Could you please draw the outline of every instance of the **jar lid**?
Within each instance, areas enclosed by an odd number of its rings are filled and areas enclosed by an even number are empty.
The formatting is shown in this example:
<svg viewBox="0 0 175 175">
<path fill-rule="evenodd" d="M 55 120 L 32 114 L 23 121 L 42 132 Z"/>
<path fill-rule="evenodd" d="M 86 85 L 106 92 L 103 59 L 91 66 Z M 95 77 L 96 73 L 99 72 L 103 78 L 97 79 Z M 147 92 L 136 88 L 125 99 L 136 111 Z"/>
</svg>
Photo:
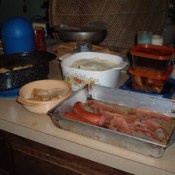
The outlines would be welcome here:
<svg viewBox="0 0 175 175">
<path fill-rule="evenodd" d="M 173 69 L 173 66 L 169 65 L 171 66 L 168 66 L 166 71 L 163 73 L 158 73 L 147 71 L 148 72 L 141 71 L 137 69 L 136 69 L 131 66 L 128 71 L 129 71 L 130 74 L 138 76 L 150 78 L 154 79 L 163 80 L 167 80 L 171 74 Z"/>
<path fill-rule="evenodd" d="M 25 18 L 24 17 L 16 16 L 18 17 L 14 17 L 8 20 L 3 24 L 2 29 L 2 38 L 9 37 L 15 38 L 19 38 L 27 36 L 29 37 L 34 35 L 33 32 L 33 27 L 31 22 Z"/>
<path fill-rule="evenodd" d="M 149 44 L 141 44 L 134 46 L 130 51 L 130 53 L 131 55 L 140 56 L 140 57 L 153 59 L 160 60 L 168 60 L 172 59 L 175 55 L 175 50 L 173 48 L 166 46 L 155 45 Z"/>
</svg>

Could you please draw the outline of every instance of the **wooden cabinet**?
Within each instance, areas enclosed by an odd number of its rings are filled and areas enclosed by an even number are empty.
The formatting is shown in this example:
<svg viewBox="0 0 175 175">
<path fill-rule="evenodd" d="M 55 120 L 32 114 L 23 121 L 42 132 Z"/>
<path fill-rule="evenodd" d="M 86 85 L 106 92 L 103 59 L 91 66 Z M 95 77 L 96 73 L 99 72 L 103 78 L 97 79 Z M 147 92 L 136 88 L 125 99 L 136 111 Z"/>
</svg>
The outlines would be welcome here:
<svg viewBox="0 0 175 175">
<path fill-rule="evenodd" d="M 1 138 L 0 144 L 5 143 L 6 146 L 2 149 L 6 150 L 7 158 L 6 165 L 9 165 L 6 168 L 8 173 L 14 175 L 52 175 L 126 175 L 130 174 L 104 165 L 82 158 L 53 148 L 47 146 L 15 135 L 5 132 L 1 132 Z M 0 156 L 5 151 L 0 150 Z M 2 162 L 3 158 L 1 156 L 2 160 L 0 160 Z"/>
<path fill-rule="evenodd" d="M 13 168 L 12 163 L 13 162 L 11 148 L 10 150 L 10 145 L 9 145 L 7 141 L 6 143 L 4 136 L 3 137 L 3 133 L 0 129 L 0 175 L 6 175 L 11 174 Z"/>
</svg>

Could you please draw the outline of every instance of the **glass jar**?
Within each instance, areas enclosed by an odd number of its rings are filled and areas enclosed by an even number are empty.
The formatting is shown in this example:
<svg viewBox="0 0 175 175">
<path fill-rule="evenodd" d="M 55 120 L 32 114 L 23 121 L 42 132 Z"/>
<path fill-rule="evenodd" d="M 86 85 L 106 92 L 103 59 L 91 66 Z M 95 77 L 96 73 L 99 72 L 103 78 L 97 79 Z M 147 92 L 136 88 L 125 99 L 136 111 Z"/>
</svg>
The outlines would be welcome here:
<svg viewBox="0 0 175 175">
<path fill-rule="evenodd" d="M 35 50 L 38 51 L 46 51 L 46 43 L 45 36 L 45 32 L 43 27 L 35 27 L 34 30 L 35 38 L 34 36 L 35 40 Z"/>
</svg>

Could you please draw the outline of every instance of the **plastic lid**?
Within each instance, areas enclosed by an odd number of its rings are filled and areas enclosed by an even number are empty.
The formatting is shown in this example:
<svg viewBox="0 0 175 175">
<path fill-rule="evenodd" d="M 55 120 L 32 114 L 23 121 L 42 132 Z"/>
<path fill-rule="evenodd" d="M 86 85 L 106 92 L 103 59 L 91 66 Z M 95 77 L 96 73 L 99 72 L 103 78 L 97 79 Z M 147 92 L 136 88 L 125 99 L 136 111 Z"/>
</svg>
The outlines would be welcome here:
<svg viewBox="0 0 175 175">
<path fill-rule="evenodd" d="M 172 59 L 175 55 L 175 49 L 171 48 L 172 47 L 163 46 L 148 44 L 140 44 L 135 46 L 130 50 L 130 54 L 132 55 L 139 56 L 145 58 L 147 58 L 159 60 L 167 60 Z"/>
<path fill-rule="evenodd" d="M 163 80 L 167 80 L 171 74 L 173 69 L 173 66 L 169 65 L 171 66 L 168 66 L 167 71 L 163 73 L 155 73 L 148 71 L 149 72 L 144 72 L 136 69 L 131 66 L 129 69 L 129 73 L 133 75 L 135 75 L 149 78 Z"/>
<path fill-rule="evenodd" d="M 32 23 L 28 20 L 26 18 L 17 16 L 18 17 L 14 17 L 8 20 L 3 24 L 2 31 L 2 38 L 9 37 L 19 38 L 27 36 L 29 37 L 34 35 L 33 32 L 33 28 Z"/>
</svg>

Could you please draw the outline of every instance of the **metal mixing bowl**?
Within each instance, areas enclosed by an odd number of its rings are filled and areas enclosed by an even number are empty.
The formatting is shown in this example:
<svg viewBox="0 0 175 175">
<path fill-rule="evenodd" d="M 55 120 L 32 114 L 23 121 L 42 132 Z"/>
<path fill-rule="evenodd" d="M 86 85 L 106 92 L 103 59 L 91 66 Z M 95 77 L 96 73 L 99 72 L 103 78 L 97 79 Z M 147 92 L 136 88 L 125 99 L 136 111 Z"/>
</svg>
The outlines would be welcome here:
<svg viewBox="0 0 175 175">
<path fill-rule="evenodd" d="M 87 27 L 79 28 L 71 27 L 67 26 L 63 26 L 56 30 L 56 31 L 58 34 L 60 39 L 64 42 L 88 42 L 92 44 L 98 44 L 100 43 L 106 38 L 107 34 L 107 30 L 103 28 L 102 29 L 98 28 Z"/>
</svg>

